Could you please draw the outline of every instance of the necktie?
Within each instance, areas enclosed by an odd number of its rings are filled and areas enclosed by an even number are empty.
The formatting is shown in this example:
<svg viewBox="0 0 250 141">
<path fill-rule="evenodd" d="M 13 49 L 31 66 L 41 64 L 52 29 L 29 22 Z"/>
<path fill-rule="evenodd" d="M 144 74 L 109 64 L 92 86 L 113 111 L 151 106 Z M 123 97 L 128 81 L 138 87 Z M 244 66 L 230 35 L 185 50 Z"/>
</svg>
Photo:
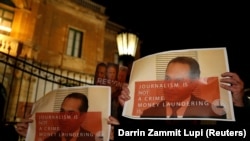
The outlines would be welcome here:
<svg viewBox="0 0 250 141">
<path fill-rule="evenodd" d="M 171 114 L 170 118 L 177 118 L 177 110 L 182 106 L 178 106 L 174 105 L 176 106 L 170 106 L 172 110 L 172 116 Z"/>
</svg>

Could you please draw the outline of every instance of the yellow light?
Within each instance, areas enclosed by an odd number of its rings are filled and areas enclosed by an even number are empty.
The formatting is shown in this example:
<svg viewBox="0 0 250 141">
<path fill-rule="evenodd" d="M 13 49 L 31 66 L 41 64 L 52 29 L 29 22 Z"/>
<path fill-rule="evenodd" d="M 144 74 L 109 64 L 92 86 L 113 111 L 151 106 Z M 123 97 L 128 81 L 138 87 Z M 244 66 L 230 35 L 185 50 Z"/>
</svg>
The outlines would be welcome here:
<svg viewBox="0 0 250 141">
<path fill-rule="evenodd" d="M 131 33 L 125 33 L 127 32 L 119 34 L 117 36 L 117 41 L 118 51 L 120 56 L 123 55 L 130 55 L 134 57 L 136 52 L 138 41 L 139 40 L 137 36 L 135 34 Z"/>
<path fill-rule="evenodd" d="M 9 53 L 11 55 L 15 56 L 17 53 L 18 48 L 19 44 L 19 41 L 14 39 L 15 38 L 12 38 L 8 36 L 1 34 L 0 35 L 0 52 Z"/>
<path fill-rule="evenodd" d="M 0 30 L 7 32 L 11 32 L 11 28 L 9 27 L 4 26 L 0 25 Z"/>
</svg>

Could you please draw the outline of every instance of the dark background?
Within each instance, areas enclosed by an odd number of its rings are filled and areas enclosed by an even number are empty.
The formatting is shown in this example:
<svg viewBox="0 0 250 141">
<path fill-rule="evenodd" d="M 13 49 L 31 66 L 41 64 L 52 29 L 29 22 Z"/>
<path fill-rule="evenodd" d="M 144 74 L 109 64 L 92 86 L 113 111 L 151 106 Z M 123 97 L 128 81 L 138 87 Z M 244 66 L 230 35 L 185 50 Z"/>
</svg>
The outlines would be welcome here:
<svg viewBox="0 0 250 141">
<path fill-rule="evenodd" d="M 238 73 L 241 78 L 245 83 L 245 87 L 250 87 L 250 65 L 249 61 L 250 55 L 249 51 L 250 29 L 250 21 L 249 23 L 250 12 L 246 3 L 227 2 L 221 3 L 217 2 L 213 3 L 188 2 L 184 3 L 178 1 L 177 3 L 170 3 L 166 1 L 155 1 L 123 0 L 92 0 L 106 7 L 106 13 L 109 17 L 109 20 L 115 22 L 124 26 L 133 32 L 137 34 L 142 42 L 141 47 L 141 57 L 154 53 L 164 51 L 182 49 L 202 48 L 219 47 L 226 47 L 227 49 L 230 71 Z"/>
</svg>

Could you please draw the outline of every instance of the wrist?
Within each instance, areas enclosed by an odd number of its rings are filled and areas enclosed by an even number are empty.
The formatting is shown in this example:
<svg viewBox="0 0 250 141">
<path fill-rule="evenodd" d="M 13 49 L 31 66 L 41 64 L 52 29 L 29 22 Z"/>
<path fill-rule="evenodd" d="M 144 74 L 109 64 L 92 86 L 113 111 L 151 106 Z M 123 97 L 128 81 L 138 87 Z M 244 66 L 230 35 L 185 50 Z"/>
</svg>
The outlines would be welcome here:
<svg viewBox="0 0 250 141">
<path fill-rule="evenodd" d="M 234 101 L 233 105 L 234 103 L 234 106 L 239 107 L 244 107 L 244 105 L 243 101 Z"/>
</svg>

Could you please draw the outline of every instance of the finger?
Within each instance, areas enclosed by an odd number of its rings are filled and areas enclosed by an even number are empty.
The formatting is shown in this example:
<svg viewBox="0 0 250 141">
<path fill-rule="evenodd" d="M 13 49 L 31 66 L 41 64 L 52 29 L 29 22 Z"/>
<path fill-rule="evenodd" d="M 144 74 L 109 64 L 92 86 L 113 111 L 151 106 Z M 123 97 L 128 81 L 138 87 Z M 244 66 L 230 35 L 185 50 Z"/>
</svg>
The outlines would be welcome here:
<svg viewBox="0 0 250 141">
<path fill-rule="evenodd" d="M 118 97 L 124 100 L 126 100 L 130 98 L 130 97 L 126 92 L 122 92 L 120 96 Z"/>
<path fill-rule="evenodd" d="M 231 78 L 222 78 L 220 81 L 220 82 L 230 84 L 230 85 L 237 84 L 237 81 L 236 81 Z"/>
<path fill-rule="evenodd" d="M 235 75 L 235 73 L 229 72 L 224 72 L 226 73 L 222 73 L 221 76 L 224 77 L 231 77 Z"/>
<path fill-rule="evenodd" d="M 130 96 L 126 95 L 120 95 L 119 98 L 120 99 L 124 101 L 126 101 L 130 99 Z"/>
<path fill-rule="evenodd" d="M 28 119 L 32 117 L 32 114 L 27 114 L 25 118 L 26 119 Z"/>
<path fill-rule="evenodd" d="M 119 125 L 120 124 L 118 120 L 115 118 L 111 116 L 110 115 L 107 121 L 108 124 L 115 125 Z"/>
<path fill-rule="evenodd" d="M 226 72 L 221 75 L 221 76 L 225 78 L 222 78 L 223 81 L 235 81 L 237 83 L 243 83 L 239 76 L 235 73 L 230 72 Z"/>
</svg>

